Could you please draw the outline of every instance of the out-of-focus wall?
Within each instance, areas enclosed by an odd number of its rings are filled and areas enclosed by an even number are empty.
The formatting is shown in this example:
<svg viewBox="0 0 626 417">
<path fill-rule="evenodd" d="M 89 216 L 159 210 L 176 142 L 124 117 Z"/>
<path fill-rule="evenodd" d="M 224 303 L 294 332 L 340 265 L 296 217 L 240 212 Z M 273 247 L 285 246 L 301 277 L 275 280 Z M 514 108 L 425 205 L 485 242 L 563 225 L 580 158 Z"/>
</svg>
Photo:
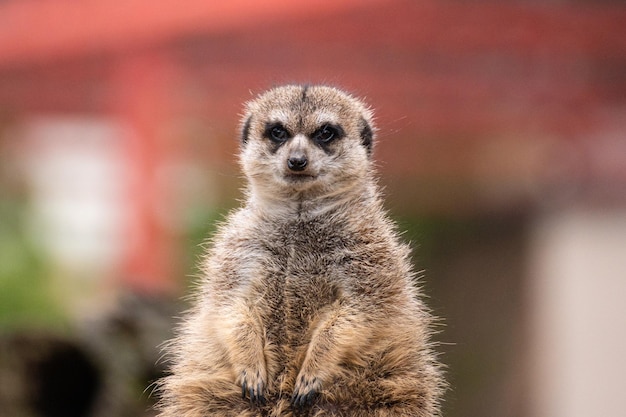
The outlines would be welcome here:
<svg viewBox="0 0 626 417">
<path fill-rule="evenodd" d="M 529 351 L 531 415 L 538 417 L 620 416 L 624 414 L 623 403 L 625 364 L 622 356 L 626 350 L 626 313 L 624 301 L 626 297 L 626 209 L 622 207 L 597 207 L 582 205 L 546 213 L 533 221 L 530 239 L 529 299 L 528 312 L 530 335 Z"/>
</svg>

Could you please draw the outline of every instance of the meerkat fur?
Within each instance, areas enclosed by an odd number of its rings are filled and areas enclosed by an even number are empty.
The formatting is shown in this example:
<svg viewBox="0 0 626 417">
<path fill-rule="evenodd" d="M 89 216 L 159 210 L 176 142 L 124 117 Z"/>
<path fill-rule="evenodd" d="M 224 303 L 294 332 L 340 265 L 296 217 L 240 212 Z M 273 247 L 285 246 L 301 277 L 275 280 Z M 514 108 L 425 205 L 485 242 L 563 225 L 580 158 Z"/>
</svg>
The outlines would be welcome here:
<svg viewBox="0 0 626 417">
<path fill-rule="evenodd" d="M 160 417 L 253 416 L 438 416 L 443 381 L 431 340 L 432 319 L 421 298 L 410 261 L 410 251 L 383 210 L 371 155 L 375 132 L 371 110 L 354 97 L 333 87 L 289 85 L 271 89 L 247 104 L 241 127 L 240 163 L 248 183 L 243 206 L 230 214 L 213 239 L 203 262 L 203 275 L 191 309 L 166 350 L 171 373 L 158 384 Z"/>
</svg>

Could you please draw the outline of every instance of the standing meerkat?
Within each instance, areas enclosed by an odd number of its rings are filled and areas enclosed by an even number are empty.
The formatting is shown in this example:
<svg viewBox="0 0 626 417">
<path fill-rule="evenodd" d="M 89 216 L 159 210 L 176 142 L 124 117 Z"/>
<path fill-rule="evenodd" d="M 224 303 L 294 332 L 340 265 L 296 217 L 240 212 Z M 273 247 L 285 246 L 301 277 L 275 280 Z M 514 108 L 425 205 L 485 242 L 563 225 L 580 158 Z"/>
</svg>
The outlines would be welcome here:
<svg viewBox="0 0 626 417">
<path fill-rule="evenodd" d="M 333 87 L 289 85 L 272 89 L 248 103 L 242 125 L 240 162 L 248 181 L 244 206 L 232 213 L 218 231 L 204 260 L 204 273 L 193 306 L 175 338 L 166 349 L 171 361 L 171 374 L 160 381 L 160 417 L 249 416 L 438 416 L 442 382 L 440 368 L 431 349 L 430 332 L 431 318 L 419 296 L 410 262 L 410 249 L 402 240 L 383 209 L 371 157 L 374 134 L 371 111 L 355 98 Z"/>
</svg>

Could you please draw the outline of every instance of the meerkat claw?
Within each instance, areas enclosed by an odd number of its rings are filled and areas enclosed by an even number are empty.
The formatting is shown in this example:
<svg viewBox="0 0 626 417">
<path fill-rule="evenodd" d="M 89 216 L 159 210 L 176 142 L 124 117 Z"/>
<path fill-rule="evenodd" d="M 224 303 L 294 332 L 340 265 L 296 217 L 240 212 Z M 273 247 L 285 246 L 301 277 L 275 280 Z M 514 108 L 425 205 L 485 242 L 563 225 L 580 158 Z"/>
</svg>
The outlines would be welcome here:
<svg viewBox="0 0 626 417">
<path fill-rule="evenodd" d="M 318 378 L 312 378 L 309 382 L 303 378 L 301 378 L 299 383 L 295 387 L 293 395 L 292 394 L 291 404 L 296 407 L 305 407 L 312 404 L 312 403 L 319 394 L 319 386 L 320 384 Z"/>
</svg>

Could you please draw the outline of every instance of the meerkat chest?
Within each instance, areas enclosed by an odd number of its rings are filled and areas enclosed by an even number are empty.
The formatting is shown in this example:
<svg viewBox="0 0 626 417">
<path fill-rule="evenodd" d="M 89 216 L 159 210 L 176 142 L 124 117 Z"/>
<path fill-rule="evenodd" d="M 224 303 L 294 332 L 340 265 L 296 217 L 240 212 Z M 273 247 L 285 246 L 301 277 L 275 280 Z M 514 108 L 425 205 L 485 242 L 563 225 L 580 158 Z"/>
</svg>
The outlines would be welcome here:
<svg viewBox="0 0 626 417">
<path fill-rule="evenodd" d="M 266 290 L 269 312 L 272 318 L 269 322 L 279 331 L 303 335 L 318 313 L 339 300 L 348 285 L 342 266 L 344 254 L 348 249 L 345 234 L 339 229 L 315 222 L 295 222 L 282 227 L 268 241 L 271 270 L 265 277 L 266 281 L 264 286 Z"/>
</svg>

